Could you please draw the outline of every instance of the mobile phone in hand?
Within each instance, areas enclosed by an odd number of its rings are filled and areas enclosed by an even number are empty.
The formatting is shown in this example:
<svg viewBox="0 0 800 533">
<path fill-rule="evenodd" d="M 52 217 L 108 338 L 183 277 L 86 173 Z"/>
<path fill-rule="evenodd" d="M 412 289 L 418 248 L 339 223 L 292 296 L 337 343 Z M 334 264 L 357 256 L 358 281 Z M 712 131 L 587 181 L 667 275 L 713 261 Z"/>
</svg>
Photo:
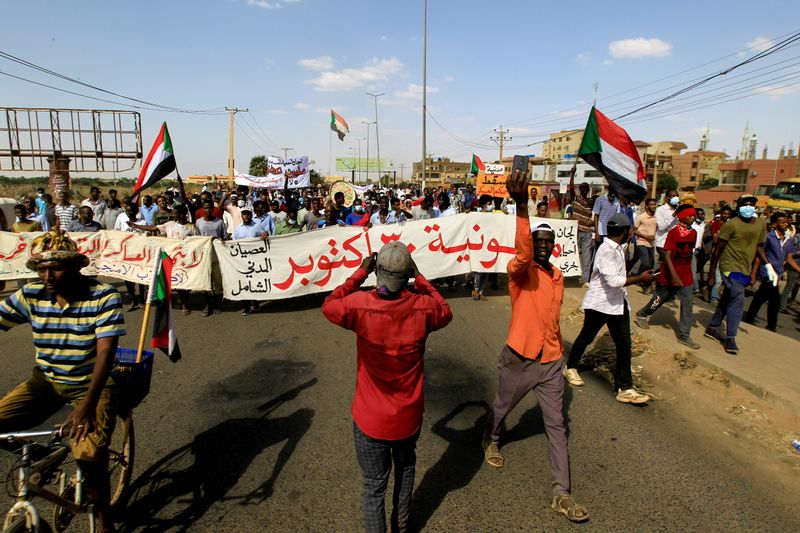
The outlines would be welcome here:
<svg viewBox="0 0 800 533">
<path fill-rule="evenodd" d="M 523 174 L 527 174 L 528 170 L 529 156 L 515 155 L 513 159 L 512 176 L 516 175 L 517 170 L 518 171 Z"/>
</svg>

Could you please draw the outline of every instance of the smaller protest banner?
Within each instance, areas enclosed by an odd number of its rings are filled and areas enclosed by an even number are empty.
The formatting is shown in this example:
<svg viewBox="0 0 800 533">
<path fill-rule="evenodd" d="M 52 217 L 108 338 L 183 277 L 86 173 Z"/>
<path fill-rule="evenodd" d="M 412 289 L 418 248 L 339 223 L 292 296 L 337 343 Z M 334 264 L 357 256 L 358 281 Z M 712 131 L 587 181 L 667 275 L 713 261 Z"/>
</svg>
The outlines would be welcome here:
<svg viewBox="0 0 800 533">
<path fill-rule="evenodd" d="M 345 181 L 341 180 L 335 182 L 331 185 L 329 193 L 330 197 L 335 197 L 336 193 L 340 192 L 344 194 L 344 205 L 348 207 L 352 206 L 357 197 L 356 190 L 353 185 Z"/>
<path fill-rule="evenodd" d="M 254 176 L 240 173 L 234 169 L 234 180 L 236 184 L 256 188 L 263 188 L 282 189 L 286 187 L 291 188 L 289 189 L 311 187 L 310 177 L 309 160 L 308 156 L 283 159 L 269 156 L 267 164 L 267 174 L 263 176 Z"/>
<path fill-rule="evenodd" d="M 505 186 L 506 180 L 504 169 L 504 165 L 498 164 L 485 164 L 486 169 L 485 172 L 479 172 L 476 182 L 476 192 L 478 196 L 486 194 L 495 197 L 499 197 L 503 198 L 509 196 Z"/>
</svg>

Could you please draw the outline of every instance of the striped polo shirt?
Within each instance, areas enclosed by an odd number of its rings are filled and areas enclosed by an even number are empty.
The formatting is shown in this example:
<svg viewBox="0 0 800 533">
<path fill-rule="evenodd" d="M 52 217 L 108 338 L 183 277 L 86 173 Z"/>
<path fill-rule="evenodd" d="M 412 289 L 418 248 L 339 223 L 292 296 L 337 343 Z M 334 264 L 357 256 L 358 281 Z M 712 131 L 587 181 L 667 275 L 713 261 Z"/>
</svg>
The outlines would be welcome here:
<svg viewBox="0 0 800 533">
<path fill-rule="evenodd" d="M 578 224 L 578 231 L 583 232 L 594 232 L 593 222 L 592 207 L 591 200 L 577 195 L 572 203 L 573 213 L 573 219 L 577 220 Z"/>
<path fill-rule="evenodd" d="M 37 365 L 48 379 L 56 383 L 82 385 L 90 383 L 96 357 L 97 339 L 125 335 L 121 296 L 112 286 L 81 276 L 84 287 L 80 294 L 63 308 L 57 303 L 55 297 L 39 281 L 27 284 L 0 304 L 0 329 L 5 331 L 17 325 L 29 322 L 32 328 Z"/>
</svg>

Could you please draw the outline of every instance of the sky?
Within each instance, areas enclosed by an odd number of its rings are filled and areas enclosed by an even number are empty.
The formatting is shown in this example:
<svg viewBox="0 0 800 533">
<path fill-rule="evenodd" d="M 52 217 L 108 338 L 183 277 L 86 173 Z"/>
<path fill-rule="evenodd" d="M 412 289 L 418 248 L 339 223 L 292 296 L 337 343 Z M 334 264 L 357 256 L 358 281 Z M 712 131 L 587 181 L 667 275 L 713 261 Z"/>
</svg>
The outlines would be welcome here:
<svg viewBox="0 0 800 533">
<path fill-rule="evenodd" d="M 235 166 L 246 173 L 252 156 L 281 154 L 285 146 L 290 156 L 309 155 L 314 167 L 325 175 L 334 159 L 358 154 L 359 139 L 367 138 L 367 126 L 361 122 L 375 120 L 375 103 L 365 92 L 385 93 L 377 99 L 381 158 L 390 160 L 407 175 L 422 153 L 423 0 L 0 1 L 7 22 L 0 33 L 0 50 L 65 75 L 133 98 L 194 111 L 231 106 L 250 110 L 236 115 Z M 525 0 L 429 0 L 427 46 L 428 113 L 427 150 L 433 156 L 466 161 L 476 152 L 485 161 L 497 159 L 498 147 L 491 137 L 498 128 L 509 129 L 507 154 L 542 154 L 540 142 L 548 132 L 583 127 L 597 88 L 597 108 L 613 118 L 753 56 L 776 39 L 798 30 L 796 2 L 534 2 Z M 796 45 L 734 71 L 674 100 L 619 121 L 634 140 L 679 140 L 696 149 L 703 131 L 710 126 L 710 148 L 734 155 L 740 147 L 745 124 L 774 157 L 781 146 L 800 143 L 800 48 Z M 163 121 L 167 121 L 181 175 L 227 175 L 229 116 L 142 110 L 142 135 L 146 153 Z M 130 109 L 75 96 L 0 75 L 0 107 Z M 77 92 L 125 102 L 0 58 L 0 71 Z M 330 108 L 348 120 L 351 132 L 342 143 L 334 136 L 331 141 Z M 376 157 L 375 126 L 370 126 L 369 157 Z M 366 158 L 367 142 L 361 141 L 361 155 Z"/>
</svg>

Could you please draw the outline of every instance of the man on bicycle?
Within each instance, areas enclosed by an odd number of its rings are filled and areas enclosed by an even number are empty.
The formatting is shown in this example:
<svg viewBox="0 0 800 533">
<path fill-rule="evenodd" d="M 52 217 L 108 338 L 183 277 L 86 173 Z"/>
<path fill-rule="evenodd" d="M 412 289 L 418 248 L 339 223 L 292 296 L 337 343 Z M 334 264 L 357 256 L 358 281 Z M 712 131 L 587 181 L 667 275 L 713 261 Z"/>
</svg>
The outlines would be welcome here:
<svg viewBox="0 0 800 533">
<path fill-rule="evenodd" d="M 26 322 L 32 325 L 36 364 L 31 377 L 0 400 L 0 433 L 18 431 L 42 424 L 68 402 L 75 406 L 67 419 L 71 450 L 85 475 L 87 490 L 94 503 L 99 531 L 114 531 L 108 513 L 110 492 L 107 466 L 108 447 L 119 407 L 119 391 L 109 376 L 114 360 L 119 337 L 125 334 L 121 296 L 113 287 L 81 274 L 80 269 L 89 263 L 88 258 L 77 251 L 77 245 L 60 228 L 37 237 L 31 244 L 31 256 L 26 266 L 38 274 L 39 280 L 25 285 L 0 304 L 0 329 L 5 330 Z"/>
</svg>

